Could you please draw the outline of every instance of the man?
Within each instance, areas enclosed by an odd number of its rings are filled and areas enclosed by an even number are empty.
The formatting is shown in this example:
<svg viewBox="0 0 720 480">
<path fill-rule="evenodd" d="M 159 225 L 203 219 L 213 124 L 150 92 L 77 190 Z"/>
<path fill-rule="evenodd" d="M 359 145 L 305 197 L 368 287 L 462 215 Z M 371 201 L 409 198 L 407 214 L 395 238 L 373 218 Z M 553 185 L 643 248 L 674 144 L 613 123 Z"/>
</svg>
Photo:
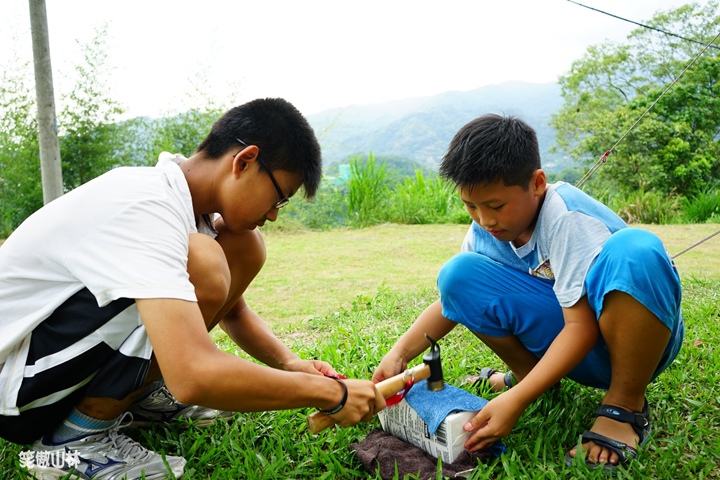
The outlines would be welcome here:
<svg viewBox="0 0 720 480">
<path fill-rule="evenodd" d="M 160 395 L 193 418 L 208 418 L 208 408 L 231 411 L 253 411 L 315 407 L 334 415 L 342 427 L 369 420 L 385 403 L 371 382 L 326 377 L 336 373 L 327 362 L 301 360 L 280 342 L 244 301 L 243 293 L 265 263 L 265 245 L 256 227 L 273 220 L 302 185 L 308 198 L 315 194 L 321 177 L 320 149 L 310 125 L 292 105 L 282 99 L 261 99 L 233 108 L 220 118 L 191 158 L 163 154 L 156 167 L 126 167 L 113 170 L 55 200 L 27 219 L 5 242 L 0 253 L 0 437 L 22 444 L 34 442 L 33 451 L 61 450 L 78 453 L 78 461 L 67 462 L 60 468 L 31 466 L 32 473 L 60 477 L 75 469 L 89 478 L 163 478 L 170 473 L 160 457 L 118 432 L 129 408 L 152 420 L 153 400 Z M 239 346 L 268 367 L 222 352 L 212 342 L 207 332 L 218 324 Z M 168 455 L 167 462 L 174 476 L 183 475 L 185 459 Z M 167 389 L 145 392 L 161 376 Z"/>
</svg>

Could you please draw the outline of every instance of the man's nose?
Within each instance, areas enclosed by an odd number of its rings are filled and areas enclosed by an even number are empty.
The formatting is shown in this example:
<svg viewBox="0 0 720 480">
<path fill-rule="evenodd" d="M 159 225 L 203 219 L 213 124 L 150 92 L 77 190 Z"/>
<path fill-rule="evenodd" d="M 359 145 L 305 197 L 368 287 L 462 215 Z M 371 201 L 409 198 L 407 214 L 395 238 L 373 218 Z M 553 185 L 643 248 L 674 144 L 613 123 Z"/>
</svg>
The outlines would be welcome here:
<svg viewBox="0 0 720 480">
<path fill-rule="evenodd" d="M 277 220 L 279 213 L 279 209 L 273 207 L 266 213 L 265 217 L 267 221 L 274 222 Z"/>
</svg>

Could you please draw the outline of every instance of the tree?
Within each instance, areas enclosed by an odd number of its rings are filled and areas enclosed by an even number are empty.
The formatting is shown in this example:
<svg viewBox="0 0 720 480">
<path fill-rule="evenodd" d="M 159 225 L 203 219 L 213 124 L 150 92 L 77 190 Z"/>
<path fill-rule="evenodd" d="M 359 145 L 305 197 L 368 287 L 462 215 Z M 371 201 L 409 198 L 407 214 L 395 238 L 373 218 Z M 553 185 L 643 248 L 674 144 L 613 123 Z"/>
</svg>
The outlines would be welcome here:
<svg viewBox="0 0 720 480">
<path fill-rule="evenodd" d="M 594 187 L 611 186 L 625 192 L 642 189 L 688 194 L 702 190 L 705 185 L 720 175 L 720 46 L 710 47 L 668 91 L 658 100 L 665 89 L 687 66 L 717 33 L 720 22 L 718 2 L 714 0 L 702 7 L 695 3 L 664 13 L 657 13 L 647 25 L 657 30 L 640 28 L 633 31 L 625 44 L 606 43 L 590 47 L 581 59 L 573 63 L 569 73 L 560 79 L 564 104 L 551 123 L 557 131 L 557 144 L 575 159 L 588 165 L 596 162 L 604 152 L 617 144 L 606 165 L 596 171 L 591 181 Z M 648 114 L 633 127 L 640 117 L 657 100 Z M 674 32 L 677 36 L 658 32 Z"/>
<path fill-rule="evenodd" d="M 29 0 L 35 78 L 37 117 L 38 121 L 39 143 L 43 196 L 43 200 L 46 204 L 59 197 L 63 194 L 63 188 L 60 153 L 57 132 L 57 118 L 55 108 L 54 86 L 53 82 L 45 0 Z"/>
<path fill-rule="evenodd" d="M 215 121 L 232 106 L 230 100 L 221 102 L 214 99 L 211 93 L 216 89 L 209 86 L 213 85 L 206 72 L 211 70 L 200 68 L 193 79 L 188 79 L 190 87 L 183 100 L 182 104 L 185 110 L 179 113 L 168 114 L 161 118 L 154 121 L 154 130 L 152 144 L 152 157 L 147 159 L 147 164 L 154 164 L 157 160 L 157 155 L 164 150 L 173 153 L 180 153 L 187 156 L 191 155 L 209 132 Z M 231 91 L 228 100 L 238 96 L 237 85 L 232 83 L 227 85 Z"/>
<path fill-rule="evenodd" d="M 71 93 L 62 96 L 64 107 L 58 117 L 64 186 L 67 191 L 116 166 L 134 163 L 133 150 L 138 142 L 133 140 L 139 128 L 139 122 L 133 121 L 113 123 L 123 110 L 110 96 L 104 80 L 107 70 L 105 66 L 106 56 L 104 52 L 107 31 L 104 27 L 96 32 L 96 36 L 88 45 L 79 45 L 85 61 L 73 69 L 76 75 Z M 6 236 L 26 218 L 43 205 L 35 98 L 33 91 L 32 70 L 29 61 L 23 61 L 16 52 L 13 60 L 3 68 L 0 84 L 0 235 Z"/>
<path fill-rule="evenodd" d="M 40 167 L 35 95 L 33 90 L 32 69 L 28 61 L 23 62 L 16 56 L 2 73 L 0 80 L 0 236 L 6 236 L 24 219 L 43 205 L 43 198 Z"/>
<path fill-rule="evenodd" d="M 116 166 L 128 163 L 124 146 L 131 142 L 122 124 L 117 123 L 118 117 L 124 112 L 119 103 L 111 98 L 105 77 L 110 73 L 106 66 L 107 56 L 106 52 L 107 28 L 103 27 L 96 30 L 94 38 L 87 44 L 78 44 L 84 61 L 74 67 L 75 77 L 75 84 L 70 93 L 63 97 L 64 106 L 60 117 L 61 135 L 60 142 L 64 185 L 66 192 L 92 179 Z"/>
<path fill-rule="evenodd" d="M 196 109 L 192 109 L 169 117 L 164 117 L 155 121 L 156 128 L 153 139 L 152 159 L 148 159 L 148 164 L 153 164 L 157 159 L 157 154 L 163 151 L 182 154 L 189 157 L 209 132 L 213 124 L 220 116 L 222 112 L 218 110 L 205 111 Z"/>
</svg>

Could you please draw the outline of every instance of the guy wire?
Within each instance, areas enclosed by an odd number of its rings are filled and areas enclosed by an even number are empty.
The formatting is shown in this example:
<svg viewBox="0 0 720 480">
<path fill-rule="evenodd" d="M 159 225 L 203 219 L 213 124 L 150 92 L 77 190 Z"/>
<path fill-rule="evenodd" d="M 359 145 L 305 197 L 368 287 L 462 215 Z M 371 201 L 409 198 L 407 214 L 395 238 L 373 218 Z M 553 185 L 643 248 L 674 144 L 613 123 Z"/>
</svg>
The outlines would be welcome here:
<svg viewBox="0 0 720 480">
<path fill-rule="evenodd" d="M 605 152 L 601 158 L 597 161 L 593 165 L 583 177 L 577 182 L 576 187 L 580 188 L 599 167 L 601 165 L 605 162 L 607 158 L 614 150 L 640 122 L 669 90 L 686 72 L 707 50 L 720 36 L 720 31 L 692 60 L 683 70 L 665 89 L 641 115 L 635 122 L 621 137 L 609 150 Z"/>
</svg>

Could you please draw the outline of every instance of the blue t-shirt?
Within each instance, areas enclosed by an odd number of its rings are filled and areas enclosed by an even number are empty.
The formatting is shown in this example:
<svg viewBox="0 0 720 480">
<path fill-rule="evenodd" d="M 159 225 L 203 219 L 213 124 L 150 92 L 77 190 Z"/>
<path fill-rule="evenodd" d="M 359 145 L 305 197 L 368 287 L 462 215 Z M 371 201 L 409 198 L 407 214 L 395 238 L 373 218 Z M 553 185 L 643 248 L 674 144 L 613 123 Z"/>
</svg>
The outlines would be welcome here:
<svg viewBox="0 0 720 480">
<path fill-rule="evenodd" d="M 516 249 L 511 242 L 500 242 L 473 221 L 462 245 L 462 250 L 481 253 L 498 262 L 538 277 L 554 280 L 553 288 L 561 307 L 571 307 L 585 294 L 584 281 L 588 271 L 608 237 L 619 230 L 627 227 L 626 223 L 609 208 L 573 186 L 563 182 L 549 184 L 531 239 L 524 245 Z"/>
</svg>

